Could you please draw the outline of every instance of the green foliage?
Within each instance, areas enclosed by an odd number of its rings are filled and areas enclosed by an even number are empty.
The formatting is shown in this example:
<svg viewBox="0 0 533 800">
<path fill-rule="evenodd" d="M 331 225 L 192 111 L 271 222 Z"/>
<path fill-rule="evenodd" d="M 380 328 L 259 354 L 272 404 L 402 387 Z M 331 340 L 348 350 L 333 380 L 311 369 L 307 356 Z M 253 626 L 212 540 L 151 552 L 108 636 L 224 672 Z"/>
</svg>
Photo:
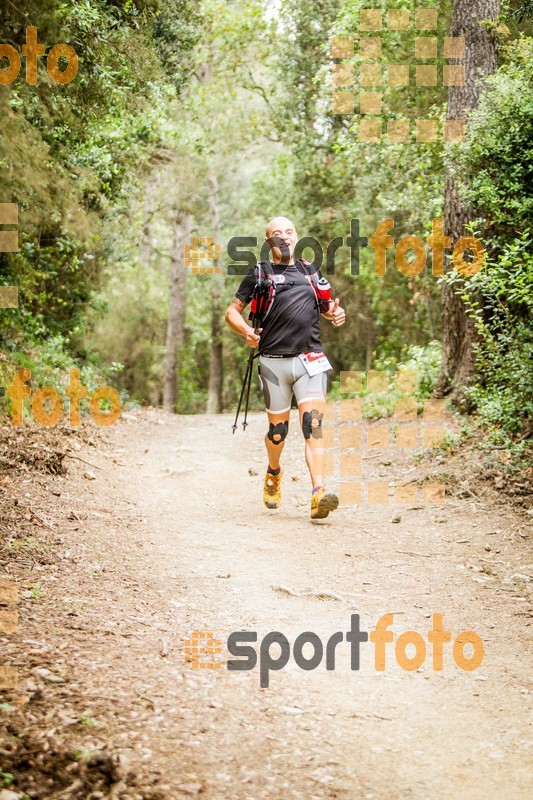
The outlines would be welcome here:
<svg viewBox="0 0 533 800">
<path fill-rule="evenodd" d="M 501 0 L 501 13 L 503 18 L 507 21 L 528 25 L 533 17 L 533 0 Z"/>
<path fill-rule="evenodd" d="M 263 179 L 257 181 L 251 202 L 254 209 L 264 197 L 269 212 L 286 214 L 295 218 L 298 234 L 315 236 L 324 246 L 337 236 L 348 236 L 351 218 L 360 220 L 361 235 L 370 236 L 381 219 L 393 217 L 395 240 L 408 233 L 423 237 L 431 228 L 431 220 L 441 215 L 444 191 L 442 146 L 407 144 L 377 146 L 359 142 L 359 115 L 334 116 L 331 110 L 331 67 L 330 36 L 334 34 L 357 36 L 360 10 L 369 6 L 366 0 L 325 0 L 319 4 L 299 0 L 283 3 L 278 26 L 279 48 L 277 66 L 278 81 L 273 87 L 273 105 L 286 111 L 273 117 L 273 123 L 287 150 Z M 385 278 L 374 276 L 374 252 L 369 248 L 361 250 L 361 275 L 350 275 L 348 248 L 338 251 L 336 272 L 331 282 L 347 312 L 347 323 L 341 334 L 324 325 L 324 343 L 335 369 L 361 369 L 370 366 L 374 359 L 388 356 L 398 359 L 406 343 L 422 346 L 438 336 L 439 292 L 436 280 L 430 273 L 430 258 L 426 270 L 415 278 L 406 278 L 396 270 L 391 251 Z M 413 85 L 399 90 L 383 89 L 383 116 L 442 117 L 444 96 L 442 87 L 418 89 Z M 396 63 L 413 61 L 415 26 L 408 32 L 383 31 L 384 57 Z M 440 25 L 444 30 L 451 6 L 440 4 Z M 410 9 L 413 20 L 416 3 L 408 0 L 393 5 Z M 357 83 L 352 87 L 357 99 L 359 55 L 353 58 Z M 385 15 L 391 3 L 380 3 Z"/>
<path fill-rule="evenodd" d="M 465 283 L 463 298 L 475 323 L 478 339 L 474 346 L 481 380 L 469 390 L 469 394 L 482 418 L 490 423 L 498 425 L 510 433 L 520 432 L 533 416 L 533 327 L 532 323 L 533 297 L 531 290 L 533 283 L 533 254 L 531 250 L 533 239 L 529 229 L 511 243 L 505 244 L 503 251 L 494 259 L 489 260 L 485 269 Z M 457 275 L 452 274 L 449 280 L 453 282 Z M 483 296 L 483 305 L 479 304 L 479 296 Z"/>
<path fill-rule="evenodd" d="M 189 72 L 179 69 L 196 41 L 197 14 L 195 4 L 177 0 L 172 5 L 154 0 L 130 0 L 126 4 L 102 0 L 54 3 L 49 0 L 29 0 L 23 4 L 8 4 L 0 24 L 0 39 L 19 47 L 26 41 L 26 26 L 36 25 L 39 42 L 46 44 L 46 54 L 55 43 L 68 43 L 76 50 L 79 60 L 79 72 L 72 82 L 60 87 L 48 77 L 43 58 L 39 59 L 37 85 L 28 85 L 24 79 L 24 58 L 20 75 L 11 85 L 0 88 L 0 178 L 3 188 L 1 201 L 19 203 L 19 251 L 15 254 L 0 254 L 0 283 L 19 286 L 19 309 L 3 311 L 0 344 L 17 361 L 18 352 L 44 348 L 42 364 L 55 352 L 59 369 L 68 352 L 71 361 L 87 358 L 83 343 L 88 321 L 87 312 L 95 302 L 95 294 L 106 278 L 106 268 L 117 243 L 108 237 L 109 219 L 118 214 L 127 219 L 133 199 L 160 143 L 168 109 Z M 46 344 L 49 338 L 63 345 L 49 349 Z M 172 13 L 172 25 L 166 23 L 165 14 Z M 165 75 L 173 70 L 172 83 Z M 173 49 L 172 64 L 166 58 Z"/>
<path fill-rule="evenodd" d="M 0 39 L 21 47 L 27 24 L 35 24 L 47 50 L 60 41 L 74 45 L 81 59 L 77 78 L 65 87 L 52 84 L 40 59 L 38 86 L 28 86 L 22 77 L 0 91 L 0 173 L 2 200 L 20 203 L 20 252 L 0 255 L 0 283 L 20 286 L 20 309 L 0 310 L 0 382 L 3 386 L 17 366 L 29 366 L 36 385 L 66 386 L 69 368 L 77 364 L 90 391 L 107 381 L 138 402 L 162 403 L 170 260 L 175 220 L 183 212 L 193 216 L 193 236 L 212 236 L 210 175 L 217 175 L 224 269 L 224 243 L 237 234 L 263 237 L 265 222 L 279 212 L 294 218 L 299 235 L 314 235 L 325 247 L 334 237 L 349 235 L 351 219 L 360 219 L 362 236 L 371 236 L 380 219 L 393 218 L 395 240 L 410 234 L 427 241 L 433 219 L 442 215 L 445 157 L 460 181 L 464 198 L 478 211 L 477 230 L 490 252 L 489 266 L 463 288 L 478 328 L 478 362 L 482 377 L 470 391 L 481 415 L 495 425 L 516 432 L 530 413 L 531 356 L 529 222 L 532 209 L 532 42 L 524 35 L 503 49 L 504 66 L 489 80 L 463 146 L 436 145 L 359 143 L 358 117 L 331 114 L 331 35 L 357 35 L 361 8 L 409 8 L 413 20 L 417 0 L 285 0 L 278 5 L 262 0 L 131 0 L 127 2 L 27 0 L 22 7 L 10 2 L 0 28 Z M 397 272 L 391 248 L 385 277 L 375 276 L 373 249 L 362 248 L 360 275 L 350 274 L 348 247 L 340 248 L 331 283 L 347 312 L 347 323 L 340 331 L 323 322 L 323 342 L 335 370 L 414 369 L 419 375 L 417 395 L 420 404 L 433 392 L 440 361 L 439 326 L 440 287 L 428 264 L 420 276 L 406 277 Z M 178 355 L 179 412 L 203 412 L 207 398 L 213 300 L 219 288 L 228 303 L 240 279 L 233 277 L 187 276 L 185 342 Z M 383 118 L 444 118 L 444 87 L 415 87 L 413 63 L 410 87 L 383 87 Z M 242 341 L 226 328 L 223 333 L 225 408 L 236 402 L 248 352 Z M 406 32 L 382 31 L 384 60 L 412 64 L 415 27 Z M 366 399 L 368 415 L 389 415 L 396 399 L 394 392 Z M 440 35 L 447 30 L 452 2 L 423 4 L 438 8 Z M 504 4 L 505 15 L 529 6 L 514 0 Z M 262 407 L 255 381 L 250 406 Z M 500 24 L 500 35 L 515 36 Z M 355 94 L 359 91 L 357 54 Z"/>
<path fill-rule="evenodd" d="M 483 92 L 478 107 L 470 118 L 466 143 L 463 147 L 451 149 L 455 172 L 460 182 L 462 196 L 474 207 L 481 210 L 487 236 L 497 236 L 499 242 L 512 240 L 516 229 L 529 225 L 533 214 L 533 195 L 530 190 L 533 183 L 533 39 L 523 37 L 507 47 L 507 62 L 493 75 L 487 78 L 487 89 Z"/>
<path fill-rule="evenodd" d="M 87 748 L 82 748 L 73 750 L 73 755 L 76 760 L 82 763 L 90 763 L 94 756 L 94 752 Z"/>
<path fill-rule="evenodd" d="M 33 584 L 29 584 L 29 589 L 31 589 L 30 598 L 32 600 L 37 600 L 37 601 L 41 600 L 44 595 L 44 593 L 39 582 Z"/>
<path fill-rule="evenodd" d="M 165 140 L 178 156 L 168 170 L 175 180 L 156 179 L 157 242 L 170 242 L 169 222 L 176 206 L 193 210 L 197 235 L 210 235 L 207 166 L 215 169 L 220 182 L 222 242 L 236 235 L 255 235 L 261 244 L 267 219 L 281 212 L 294 218 L 300 235 L 314 235 L 326 246 L 335 236 L 349 236 L 351 218 L 361 219 L 361 234 L 370 236 L 379 220 L 392 215 L 395 221 L 394 238 L 407 234 L 429 235 L 432 219 L 442 213 L 443 161 L 439 146 L 397 145 L 385 148 L 358 144 L 356 132 L 328 113 L 331 99 L 329 37 L 355 22 L 346 16 L 356 11 L 338 0 L 291 0 L 282 4 L 279 15 L 265 19 L 264 4 L 251 0 L 224 5 L 216 0 L 203 0 L 200 10 L 204 34 L 194 47 L 190 68 L 200 77 L 181 92 L 176 120 L 180 128 Z M 347 247 L 340 249 L 332 285 L 347 310 L 347 324 L 340 332 L 323 322 L 323 343 L 336 370 L 369 368 L 385 357 L 398 362 L 407 344 L 424 347 L 438 336 L 438 287 L 429 262 L 423 275 L 407 279 L 396 270 L 391 251 L 386 278 L 374 276 L 374 252 L 369 248 L 362 250 L 361 276 L 350 275 Z M 162 388 L 169 247 L 159 245 L 150 256 L 150 267 L 139 272 L 136 248 L 118 255 L 115 274 L 107 287 L 101 315 L 90 335 L 92 349 L 125 365 L 118 379 L 136 400 L 160 403 Z M 191 275 L 187 288 L 186 344 L 179 354 L 179 409 L 183 414 L 203 411 L 207 394 L 213 278 Z M 241 339 L 224 329 L 224 407 L 232 407 L 238 396 L 246 352 Z M 441 114 L 442 92 L 426 89 L 418 112 L 437 116 Z M 225 277 L 224 300 L 230 301 L 240 279 Z M 401 44 L 406 54 L 413 45 L 412 38 L 390 42 L 391 56 Z M 261 399 L 254 381 L 251 406 L 261 408 Z M 205 62 L 214 65 L 211 80 L 203 81 Z M 134 218 L 134 237 L 138 238 L 142 221 Z"/>
<path fill-rule="evenodd" d="M 505 435 L 528 434 L 533 414 L 533 293 L 533 256 L 531 249 L 533 239 L 530 226 L 533 204 L 530 188 L 533 182 L 533 40 L 523 36 L 506 49 L 506 62 L 489 78 L 478 107 L 470 119 L 466 144 L 453 155 L 465 199 L 484 216 L 476 224 L 483 234 L 488 256 L 485 268 L 462 285 L 454 271 L 446 279 L 457 285 L 475 325 L 478 338 L 475 347 L 479 380 L 467 391 L 482 419 L 502 429 Z"/>
<path fill-rule="evenodd" d="M 397 369 L 412 371 L 417 374 L 417 390 L 416 395 L 418 400 L 425 400 L 432 396 L 438 378 L 442 356 L 442 348 L 440 342 L 434 340 L 424 347 L 414 345 L 407 348 L 405 353 Z"/>
<path fill-rule="evenodd" d="M 12 773 L 7 772 L 3 771 L 0 767 L 0 780 L 5 786 L 9 786 L 13 783 L 14 777 Z"/>
<path fill-rule="evenodd" d="M 422 401 L 432 396 L 438 378 L 442 356 L 442 347 L 440 342 L 435 340 L 424 346 L 411 345 L 405 346 L 399 358 L 387 356 L 375 360 L 374 369 L 381 371 L 389 371 L 392 376 L 401 371 L 415 372 L 417 377 L 417 386 L 415 394 L 418 401 Z"/>
<path fill-rule="evenodd" d="M 200 13 L 198 4 L 192 0 L 166 0 L 160 7 L 152 24 L 152 28 L 158 54 L 162 64 L 164 72 L 180 92 L 193 73 L 194 63 L 192 52 L 199 41 L 201 29 Z"/>
<path fill-rule="evenodd" d="M 79 719 L 79 724 L 85 727 L 91 727 L 98 726 L 98 721 L 94 718 L 90 716 L 86 715 L 81 715 Z"/>
<path fill-rule="evenodd" d="M 461 436 L 449 431 L 445 431 L 439 440 L 434 441 L 430 449 L 443 452 L 450 455 L 457 451 L 461 441 Z"/>
<path fill-rule="evenodd" d="M 395 379 L 396 375 L 401 372 L 414 372 L 417 377 L 417 383 L 414 395 L 417 401 L 417 410 L 419 414 L 423 412 L 425 400 L 431 397 L 436 384 L 440 368 L 442 349 L 440 342 L 434 341 L 425 347 L 415 346 L 405 347 L 401 358 L 387 357 L 375 360 L 374 369 L 389 373 L 389 387 L 387 391 L 379 392 L 369 392 L 366 377 L 362 381 L 361 391 L 356 393 L 349 393 L 362 399 L 362 412 L 364 418 L 382 418 L 391 417 L 395 411 L 397 401 L 407 396 L 405 392 L 398 390 Z M 340 376 L 334 379 L 328 395 L 333 399 L 340 399 L 346 396 L 346 392 L 340 388 Z"/>
</svg>

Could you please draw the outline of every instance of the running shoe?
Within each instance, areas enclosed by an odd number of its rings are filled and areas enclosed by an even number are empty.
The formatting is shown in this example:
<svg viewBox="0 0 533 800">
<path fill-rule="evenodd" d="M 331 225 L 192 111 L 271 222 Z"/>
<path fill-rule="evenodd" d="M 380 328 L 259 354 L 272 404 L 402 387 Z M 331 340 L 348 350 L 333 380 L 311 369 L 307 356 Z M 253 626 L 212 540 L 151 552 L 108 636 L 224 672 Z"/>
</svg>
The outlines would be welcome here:
<svg viewBox="0 0 533 800">
<path fill-rule="evenodd" d="M 338 498 L 335 493 L 326 491 L 325 487 L 322 487 L 312 495 L 311 504 L 311 519 L 322 519 L 327 517 L 330 512 L 338 508 L 339 502 Z"/>
<path fill-rule="evenodd" d="M 280 473 L 277 475 L 273 475 L 267 471 L 264 484 L 264 494 L 263 494 L 265 506 L 270 509 L 277 509 L 281 504 L 282 495 L 281 494 L 281 480 L 283 473 L 283 469 L 280 469 Z"/>
</svg>

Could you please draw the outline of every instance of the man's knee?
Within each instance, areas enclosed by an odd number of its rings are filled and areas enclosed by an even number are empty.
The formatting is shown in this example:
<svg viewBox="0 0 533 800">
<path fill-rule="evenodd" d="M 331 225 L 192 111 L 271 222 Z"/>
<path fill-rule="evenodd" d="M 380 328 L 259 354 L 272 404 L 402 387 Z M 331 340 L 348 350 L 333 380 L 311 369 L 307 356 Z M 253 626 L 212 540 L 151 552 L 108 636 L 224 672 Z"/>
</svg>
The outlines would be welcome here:
<svg viewBox="0 0 533 800">
<path fill-rule="evenodd" d="M 284 422 L 280 422 L 275 425 L 272 423 L 270 423 L 269 430 L 267 434 L 268 439 L 274 444 L 277 445 L 281 444 L 286 438 L 288 434 L 289 422 L 288 421 Z"/>
<path fill-rule="evenodd" d="M 322 438 L 322 424 L 323 414 L 314 409 L 309 412 L 304 412 L 302 416 L 302 430 L 306 441 L 312 437 L 316 439 Z"/>
</svg>

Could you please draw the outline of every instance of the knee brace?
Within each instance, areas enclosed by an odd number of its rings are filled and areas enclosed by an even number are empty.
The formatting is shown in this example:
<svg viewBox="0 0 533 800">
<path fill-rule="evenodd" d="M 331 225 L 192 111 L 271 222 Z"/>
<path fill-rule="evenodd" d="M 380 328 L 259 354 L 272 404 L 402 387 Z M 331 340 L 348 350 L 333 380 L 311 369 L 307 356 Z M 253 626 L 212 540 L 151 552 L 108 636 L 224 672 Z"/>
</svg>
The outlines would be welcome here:
<svg viewBox="0 0 533 800">
<path fill-rule="evenodd" d="M 288 429 L 289 425 L 288 421 L 286 422 L 281 422 L 275 425 L 272 423 L 270 423 L 269 430 L 267 434 L 268 439 L 275 445 L 281 444 L 286 438 L 288 434 Z"/>
<path fill-rule="evenodd" d="M 305 439 L 307 440 L 312 437 L 316 439 L 322 438 L 322 424 L 323 414 L 318 412 L 315 408 L 310 412 L 304 412 L 302 419 L 302 429 Z"/>
</svg>

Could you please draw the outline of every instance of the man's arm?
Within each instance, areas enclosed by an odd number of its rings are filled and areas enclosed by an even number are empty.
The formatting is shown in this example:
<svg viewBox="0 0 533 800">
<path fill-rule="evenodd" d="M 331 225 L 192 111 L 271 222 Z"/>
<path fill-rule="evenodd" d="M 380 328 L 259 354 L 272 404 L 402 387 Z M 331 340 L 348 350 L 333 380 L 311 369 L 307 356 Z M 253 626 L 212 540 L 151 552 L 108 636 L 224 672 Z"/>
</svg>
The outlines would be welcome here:
<svg viewBox="0 0 533 800">
<path fill-rule="evenodd" d="M 335 301 L 330 300 L 330 306 L 329 310 L 321 315 L 326 319 L 330 320 L 335 327 L 342 325 L 346 319 L 346 315 L 344 309 L 340 306 L 339 302 L 339 298 L 336 298 Z"/>
<path fill-rule="evenodd" d="M 251 326 L 248 325 L 242 316 L 242 314 L 247 304 L 235 296 L 225 313 L 225 320 L 229 325 L 233 331 L 242 336 L 250 347 L 254 348 L 259 344 L 260 338 L 259 334 L 263 328 L 258 329 L 257 335 Z"/>
</svg>

